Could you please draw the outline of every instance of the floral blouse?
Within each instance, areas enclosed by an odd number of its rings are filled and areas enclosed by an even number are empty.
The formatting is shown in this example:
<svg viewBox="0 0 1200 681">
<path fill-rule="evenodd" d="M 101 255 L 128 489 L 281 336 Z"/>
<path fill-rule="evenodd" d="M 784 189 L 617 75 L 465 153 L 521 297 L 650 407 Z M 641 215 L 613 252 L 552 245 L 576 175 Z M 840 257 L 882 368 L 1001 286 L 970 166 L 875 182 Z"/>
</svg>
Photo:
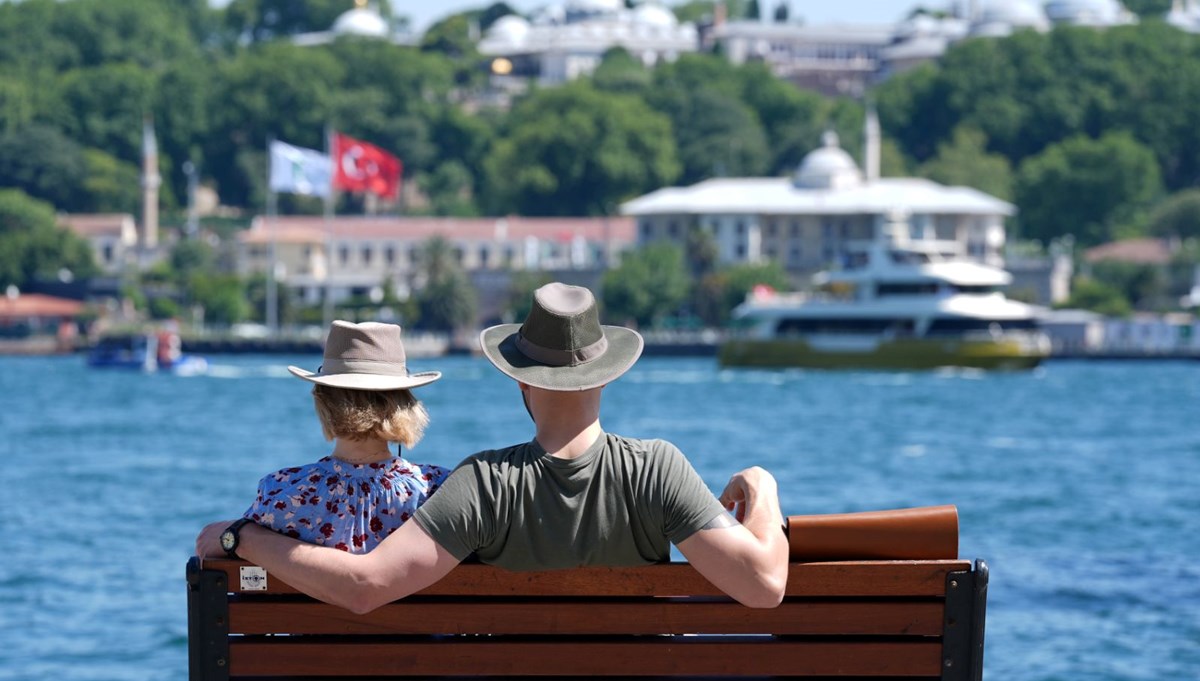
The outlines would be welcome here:
<svg viewBox="0 0 1200 681">
<path fill-rule="evenodd" d="M 353 553 L 366 553 L 412 516 L 414 511 L 439 487 L 450 471 L 440 466 L 413 464 L 399 457 L 368 464 L 352 464 L 328 456 L 310 464 L 283 469 L 262 478 L 259 483 L 257 497 L 244 516 L 259 524 L 303 541 L 333 547 Z"/>
</svg>

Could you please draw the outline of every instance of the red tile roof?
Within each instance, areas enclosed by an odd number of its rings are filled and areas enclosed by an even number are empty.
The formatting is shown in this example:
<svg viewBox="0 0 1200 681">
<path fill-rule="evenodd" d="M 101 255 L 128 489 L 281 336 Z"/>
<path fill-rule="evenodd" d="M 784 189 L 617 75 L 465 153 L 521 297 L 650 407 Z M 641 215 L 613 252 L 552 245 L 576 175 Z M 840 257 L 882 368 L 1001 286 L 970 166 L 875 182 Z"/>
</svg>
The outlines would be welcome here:
<svg viewBox="0 0 1200 681">
<path fill-rule="evenodd" d="M 130 226 L 134 226 L 133 217 L 125 213 L 114 213 L 112 214 L 64 214 L 58 216 L 58 223 L 83 237 L 105 235 L 120 236 L 127 221 Z"/>
<path fill-rule="evenodd" d="M 1140 238 L 1112 242 L 1088 249 L 1084 254 L 1085 261 L 1094 263 L 1106 260 L 1133 263 L 1163 265 L 1170 263 L 1173 251 L 1168 242 L 1162 239 Z"/>
<path fill-rule="evenodd" d="M 40 294 L 22 294 L 15 297 L 0 296 L 0 320 L 25 319 L 33 317 L 72 317 L 80 314 L 84 307 L 83 303 L 74 300 L 61 298 Z"/>
</svg>

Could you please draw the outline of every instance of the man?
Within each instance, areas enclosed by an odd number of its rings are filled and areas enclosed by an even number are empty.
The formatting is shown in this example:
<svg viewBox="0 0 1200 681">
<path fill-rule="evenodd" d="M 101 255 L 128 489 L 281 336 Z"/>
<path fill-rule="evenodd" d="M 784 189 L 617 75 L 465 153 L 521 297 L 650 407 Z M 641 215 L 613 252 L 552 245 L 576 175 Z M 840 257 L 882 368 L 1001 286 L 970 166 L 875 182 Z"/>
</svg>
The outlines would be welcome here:
<svg viewBox="0 0 1200 681">
<path fill-rule="evenodd" d="M 637 440 L 603 432 L 599 419 L 602 387 L 627 371 L 642 353 L 643 339 L 633 330 L 599 324 L 595 300 L 588 289 L 555 283 L 537 289 L 530 314 L 522 325 L 500 325 L 481 332 L 484 355 L 502 372 L 515 379 L 537 430 L 533 442 L 469 456 L 415 515 L 368 554 L 356 555 L 299 542 L 258 526 L 221 522 L 208 525 L 197 539 L 197 555 L 210 557 L 233 554 L 257 564 L 311 596 L 361 614 L 430 586 L 472 553 L 487 563 L 515 570 L 553 569 L 583 565 L 635 565 L 667 560 L 672 541 L 697 570 L 719 588 L 748 607 L 774 607 L 781 601 L 787 577 L 788 551 L 774 478 L 756 466 L 733 476 L 719 499 L 715 498 L 677 448 L 662 440 Z"/>
</svg>

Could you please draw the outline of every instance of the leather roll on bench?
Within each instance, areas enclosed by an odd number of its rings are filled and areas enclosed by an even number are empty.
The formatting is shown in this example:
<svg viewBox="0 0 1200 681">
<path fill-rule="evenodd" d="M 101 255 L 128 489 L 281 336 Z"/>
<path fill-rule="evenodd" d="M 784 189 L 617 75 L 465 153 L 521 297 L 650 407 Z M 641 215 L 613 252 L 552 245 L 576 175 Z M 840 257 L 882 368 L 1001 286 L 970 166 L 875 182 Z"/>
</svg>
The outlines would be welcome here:
<svg viewBox="0 0 1200 681">
<path fill-rule="evenodd" d="M 958 514 L 955 505 L 936 506 L 839 514 L 795 515 L 787 517 L 785 530 L 789 538 L 791 561 L 908 560 L 954 559 L 958 557 Z"/>
</svg>

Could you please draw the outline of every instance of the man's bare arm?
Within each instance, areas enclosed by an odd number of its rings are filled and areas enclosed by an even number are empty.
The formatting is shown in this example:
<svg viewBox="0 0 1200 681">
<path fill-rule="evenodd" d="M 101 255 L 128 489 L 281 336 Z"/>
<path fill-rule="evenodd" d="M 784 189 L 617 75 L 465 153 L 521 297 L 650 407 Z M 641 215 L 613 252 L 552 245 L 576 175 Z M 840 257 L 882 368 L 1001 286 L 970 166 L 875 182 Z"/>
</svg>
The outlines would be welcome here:
<svg viewBox="0 0 1200 681">
<path fill-rule="evenodd" d="M 237 555 L 264 568 L 286 583 L 315 598 L 361 614 L 425 588 L 445 576 L 459 561 L 431 538 L 413 521 L 401 526 L 368 554 L 352 554 L 339 550 L 301 542 L 254 524 L 248 524 L 241 531 Z M 218 537 L 230 522 L 219 522 L 206 526 L 197 539 L 197 554 L 203 557 L 221 557 L 225 553 L 220 549 Z"/>
<path fill-rule="evenodd" d="M 727 514 L 722 514 L 677 546 L 695 568 L 718 588 L 749 607 L 776 607 L 781 601 L 786 587 L 788 566 L 788 547 L 786 537 L 780 530 L 783 520 L 774 478 L 763 469 L 755 467 L 735 474 L 720 497 L 721 502 L 737 516 L 737 520 Z"/>
</svg>

